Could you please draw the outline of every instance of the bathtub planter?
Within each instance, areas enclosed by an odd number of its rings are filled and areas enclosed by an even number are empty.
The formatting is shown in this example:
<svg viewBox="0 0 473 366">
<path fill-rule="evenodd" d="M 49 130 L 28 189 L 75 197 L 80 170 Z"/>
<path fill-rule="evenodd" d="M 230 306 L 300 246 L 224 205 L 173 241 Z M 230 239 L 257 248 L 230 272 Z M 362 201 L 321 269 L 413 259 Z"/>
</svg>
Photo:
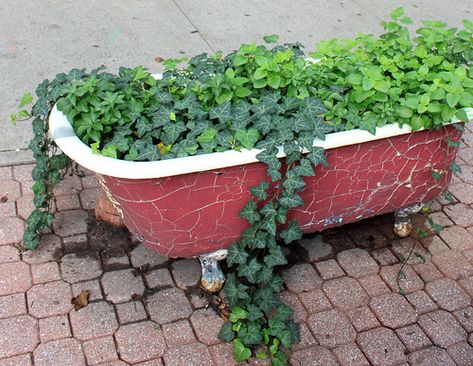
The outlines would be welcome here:
<svg viewBox="0 0 473 366">
<path fill-rule="evenodd" d="M 255 159 L 260 150 L 229 151 L 151 162 L 131 162 L 97 155 L 75 135 L 71 125 L 63 113 L 54 108 L 49 118 L 50 132 L 55 142 L 65 154 L 82 166 L 97 173 L 98 180 L 112 203 L 116 206 L 129 230 L 149 248 L 166 257 L 199 257 L 203 266 L 203 281 L 208 289 L 220 287 L 223 277 L 215 261 L 225 258 L 225 248 L 238 239 L 249 224 L 237 215 L 250 197 L 249 188 L 266 178 L 266 166 Z M 391 124 L 377 129 L 375 136 L 364 130 L 353 130 L 329 134 L 324 141 L 315 139 L 313 144 L 326 150 L 328 167 L 317 165 L 315 177 L 306 178 L 307 185 L 301 195 L 306 204 L 291 211 L 288 217 L 297 219 L 304 233 L 311 233 L 385 213 L 398 211 L 401 228 L 407 224 L 405 209 L 428 201 L 436 197 L 445 190 L 451 178 L 448 167 L 455 159 L 458 147 L 447 147 L 447 139 L 459 141 L 462 133 L 451 124 L 434 131 L 411 131 L 410 127 Z M 433 178 L 432 171 L 446 172 L 439 181 Z M 284 154 L 281 150 L 278 157 L 283 158 Z"/>
</svg>

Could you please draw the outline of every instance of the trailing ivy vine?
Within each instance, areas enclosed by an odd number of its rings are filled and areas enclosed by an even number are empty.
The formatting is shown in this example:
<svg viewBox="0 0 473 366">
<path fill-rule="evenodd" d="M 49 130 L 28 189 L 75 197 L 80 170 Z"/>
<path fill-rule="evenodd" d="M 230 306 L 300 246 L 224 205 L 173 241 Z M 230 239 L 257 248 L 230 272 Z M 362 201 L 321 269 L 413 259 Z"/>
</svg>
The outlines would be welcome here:
<svg viewBox="0 0 473 366">
<path fill-rule="evenodd" d="M 297 221 L 288 221 L 288 211 L 304 204 L 300 195 L 306 184 L 304 178 L 316 175 L 314 169 L 320 164 L 327 165 L 324 149 L 313 145 L 314 137 L 323 140 L 329 132 L 359 128 L 375 133 L 376 129 L 388 123 L 408 124 L 414 129 L 439 129 L 453 118 L 466 122 L 468 118 L 463 108 L 473 106 L 473 22 L 464 20 L 464 30 L 451 29 L 436 21 L 425 21 L 413 40 L 405 26 L 412 22 L 399 7 L 391 15 L 392 21 L 382 23 L 386 32 L 380 36 L 360 35 L 354 39 L 319 42 L 310 62 L 306 59 L 300 44 L 277 45 L 271 48 L 253 43 L 243 45 L 236 51 L 224 56 L 220 53 L 210 56 L 203 54 L 189 60 L 175 59 L 166 60 L 163 78 L 158 81 L 143 67 L 121 68 L 115 75 L 101 67 L 90 72 L 75 69 L 66 74 L 60 74 L 52 81 L 44 80 L 36 90 L 37 99 L 30 112 L 23 109 L 33 98 L 27 94 L 20 103 L 21 111 L 11 119 L 33 118 L 34 137 L 30 144 L 37 164 L 33 172 L 35 209 L 28 219 L 23 244 L 31 250 L 38 245 L 41 232 L 52 223 L 53 188 L 69 164 L 69 159 L 59 152 L 47 133 L 49 114 L 54 105 L 67 116 L 79 138 L 97 154 L 131 161 L 153 161 L 228 150 L 260 149 L 257 159 L 267 165 L 268 177 L 250 189 L 253 198 L 241 209 L 240 216 L 251 224 L 239 241 L 230 246 L 227 262 L 230 269 L 224 291 L 232 310 L 229 321 L 221 329 L 220 338 L 233 342 L 237 362 L 253 357 L 270 358 L 273 366 L 287 365 L 285 350 L 299 341 L 299 329 L 292 319 L 292 309 L 281 302 L 277 295 L 284 283 L 276 268 L 287 263 L 280 241 L 289 244 L 303 235 Z M 278 36 L 265 36 L 266 43 L 276 43 Z M 448 140 L 448 147 L 456 147 L 456 142 Z M 456 172 L 458 167 L 453 165 L 448 168 Z"/>
</svg>

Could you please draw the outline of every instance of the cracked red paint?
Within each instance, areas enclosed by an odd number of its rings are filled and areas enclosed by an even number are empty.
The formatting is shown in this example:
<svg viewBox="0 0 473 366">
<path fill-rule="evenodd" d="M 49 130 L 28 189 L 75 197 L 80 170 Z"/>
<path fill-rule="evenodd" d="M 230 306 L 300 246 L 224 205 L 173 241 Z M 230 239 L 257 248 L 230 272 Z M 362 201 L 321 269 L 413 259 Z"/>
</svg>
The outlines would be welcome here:
<svg viewBox="0 0 473 366">
<path fill-rule="evenodd" d="M 461 133 L 451 125 L 439 131 L 424 131 L 327 150 L 328 167 L 317 166 L 315 177 L 306 178 L 307 186 L 301 195 L 306 205 L 290 212 L 290 219 L 296 218 L 306 234 L 396 210 L 415 203 L 428 201 L 439 195 L 447 187 L 452 175 L 446 174 L 438 185 L 432 177 L 432 169 L 444 170 L 455 160 L 457 149 L 451 147 L 446 158 L 446 136 L 457 141 L 461 139 Z M 237 215 L 250 197 L 249 188 L 267 176 L 264 163 L 254 163 L 242 166 L 225 168 L 218 171 L 208 171 L 165 178 L 132 180 L 107 176 L 101 176 L 113 198 L 122 210 L 125 223 L 134 235 L 144 240 L 144 245 L 163 255 L 171 257 L 191 257 L 226 247 L 239 238 L 243 230 L 248 227 L 248 223 Z"/>
</svg>

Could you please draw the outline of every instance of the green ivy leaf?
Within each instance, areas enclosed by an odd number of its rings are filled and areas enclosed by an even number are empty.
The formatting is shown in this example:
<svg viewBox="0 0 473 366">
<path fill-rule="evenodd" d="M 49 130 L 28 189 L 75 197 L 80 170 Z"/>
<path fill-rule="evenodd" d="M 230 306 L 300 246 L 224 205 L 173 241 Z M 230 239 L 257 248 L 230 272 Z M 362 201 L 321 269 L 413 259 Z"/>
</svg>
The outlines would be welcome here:
<svg viewBox="0 0 473 366">
<path fill-rule="evenodd" d="M 279 198 L 279 203 L 283 206 L 290 208 L 293 208 L 301 206 L 305 203 L 304 202 L 300 196 L 294 193 L 288 196 L 283 196 Z"/>
<path fill-rule="evenodd" d="M 246 131 L 242 129 L 237 129 L 236 132 L 235 136 L 236 140 L 240 142 L 243 147 L 249 150 L 251 150 L 259 139 L 260 137 L 258 130 L 254 129 L 255 128 L 250 128 L 250 129 Z"/>
<path fill-rule="evenodd" d="M 243 344 L 250 346 L 253 345 L 258 345 L 262 343 L 261 324 L 258 322 L 249 322 L 244 327 L 243 325 L 238 333 L 238 337 L 242 340 Z"/>
<path fill-rule="evenodd" d="M 231 310 L 231 314 L 229 320 L 231 321 L 229 322 L 235 323 L 239 320 L 244 319 L 246 319 L 248 315 L 248 312 L 242 308 L 238 306 L 234 306 Z"/>
<path fill-rule="evenodd" d="M 276 318 L 284 322 L 288 320 L 292 317 L 294 312 L 291 307 L 285 304 L 280 304 L 277 309 L 275 317 Z"/>
<path fill-rule="evenodd" d="M 209 117 L 212 119 L 218 119 L 220 122 L 225 123 L 231 120 L 232 116 L 231 103 L 228 101 L 217 106 L 213 107 L 209 110 Z"/>
<path fill-rule="evenodd" d="M 272 43 L 276 43 L 278 41 L 279 37 L 278 35 L 274 34 L 272 35 L 267 35 L 263 37 L 264 41 L 269 44 Z"/>
<path fill-rule="evenodd" d="M 286 174 L 283 185 L 286 189 L 290 192 L 294 190 L 299 190 L 305 186 L 306 185 L 304 181 L 301 177 L 295 170 L 291 170 L 287 172 L 286 173 Z"/>
<path fill-rule="evenodd" d="M 315 146 L 310 149 L 309 155 L 308 153 L 307 158 L 311 161 L 314 166 L 321 164 L 327 167 L 328 167 L 328 162 L 327 162 L 324 149 L 320 147 Z"/>
<path fill-rule="evenodd" d="M 251 193 L 256 199 L 261 200 L 265 200 L 267 197 L 267 191 L 269 187 L 269 183 L 264 180 L 260 180 L 262 181 L 256 186 L 254 186 L 250 187 L 250 191 Z"/>
<path fill-rule="evenodd" d="M 234 350 L 235 360 L 238 362 L 242 362 L 250 358 L 251 356 L 251 350 L 243 345 L 242 341 L 238 338 L 235 338 L 233 343 L 234 345 Z"/>
<path fill-rule="evenodd" d="M 250 303 L 247 307 L 247 313 L 248 311 L 247 319 L 251 322 L 262 318 L 264 315 L 256 304 Z"/>
<path fill-rule="evenodd" d="M 163 142 L 164 140 L 166 144 L 172 144 L 176 142 L 180 135 L 182 133 L 188 129 L 182 121 L 175 121 L 177 122 L 172 122 L 167 124 L 163 127 L 164 133 L 165 131 L 165 135 L 163 138 Z"/>
<path fill-rule="evenodd" d="M 289 224 L 286 230 L 282 231 L 280 235 L 284 240 L 286 244 L 288 244 L 295 240 L 298 240 L 302 238 L 302 232 L 300 227 L 297 221 L 293 219 Z"/>
<path fill-rule="evenodd" d="M 279 246 L 274 247 L 276 248 L 271 248 L 270 250 L 270 254 L 265 256 L 264 261 L 271 268 L 278 265 L 283 265 L 287 264 L 287 260 L 284 254 Z"/>
<path fill-rule="evenodd" d="M 241 277 L 245 277 L 248 281 L 252 283 L 256 283 L 257 281 L 257 273 L 262 267 L 262 265 L 258 262 L 257 258 L 252 258 L 247 264 L 243 264 L 239 265 L 238 270 L 238 272 Z"/>
<path fill-rule="evenodd" d="M 235 264 L 239 264 L 246 263 L 249 254 L 242 247 L 240 243 L 233 243 L 228 249 L 227 262 L 229 266 L 231 266 Z"/>
<path fill-rule="evenodd" d="M 460 167 L 454 162 L 450 165 L 450 170 L 454 173 L 462 173 L 462 171 Z"/>
<path fill-rule="evenodd" d="M 227 279 L 224 286 L 224 292 L 228 299 L 231 306 L 236 306 L 239 300 L 246 300 L 250 297 L 247 292 L 248 288 L 247 286 L 237 282 L 235 274 L 231 273 L 227 275 Z"/>
<path fill-rule="evenodd" d="M 225 341 L 225 342 L 229 342 L 233 340 L 235 336 L 235 334 L 233 330 L 232 329 L 232 323 L 229 322 L 225 322 L 221 328 L 219 333 L 218 336 L 219 339 Z"/>
<path fill-rule="evenodd" d="M 253 299 L 255 304 L 257 304 L 262 311 L 266 313 L 270 311 L 280 303 L 275 297 L 271 288 L 267 287 L 265 288 L 260 288 L 256 289 L 253 295 Z"/>
<path fill-rule="evenodd" d="M 304 159 L 300 159 L 299 164 L 298 166 L 294 168 L 295 171 L 298 175 L 303 176 L 309 177 L 311 176 L 315 176 L 315 173 L 310 162 L 310 160 L 303 158 Z"/>
<path fill-rule="evenodd" d="M 255 201 L 250 200 L 240 211 L 239 214 L 240 217 L 247 220 L 249 223 L 253 224 L 258 221 L 260 220 L 260 216 L 257 211 L 257 205 Z"/>
</svg>

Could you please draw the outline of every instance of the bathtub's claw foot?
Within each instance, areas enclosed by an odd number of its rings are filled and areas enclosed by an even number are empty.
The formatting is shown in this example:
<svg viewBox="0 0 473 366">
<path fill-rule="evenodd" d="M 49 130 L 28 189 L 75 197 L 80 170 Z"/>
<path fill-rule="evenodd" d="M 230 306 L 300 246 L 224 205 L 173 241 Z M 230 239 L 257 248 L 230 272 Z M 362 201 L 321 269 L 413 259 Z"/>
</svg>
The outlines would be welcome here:
<svg viewBox="0 0 473 366">
<path fill-rule="evenodd" d="M 200 264 L 201 262 L 202 272 L 201 285 L 206 291 L 211 292 L 218 292 L 222 287 L 226 279 L 219 265 L 219 262 L 227 257 L 228 252 L 225 248 L 211 253 L 199 256 Z"/>
<path fill-rule="evenodd" d="M 403 208 L 394 212 L 395 218 L 394 226 L 393 230 L 396 235 L 402 238 L 408 237 L 411 233 L 413 229 L 413 225 L 410 219 L 410 215 L 415 214 L 422 210 L 423 207 L 423 203 L 419 203 L 405 208 Z"/>
</svg>

